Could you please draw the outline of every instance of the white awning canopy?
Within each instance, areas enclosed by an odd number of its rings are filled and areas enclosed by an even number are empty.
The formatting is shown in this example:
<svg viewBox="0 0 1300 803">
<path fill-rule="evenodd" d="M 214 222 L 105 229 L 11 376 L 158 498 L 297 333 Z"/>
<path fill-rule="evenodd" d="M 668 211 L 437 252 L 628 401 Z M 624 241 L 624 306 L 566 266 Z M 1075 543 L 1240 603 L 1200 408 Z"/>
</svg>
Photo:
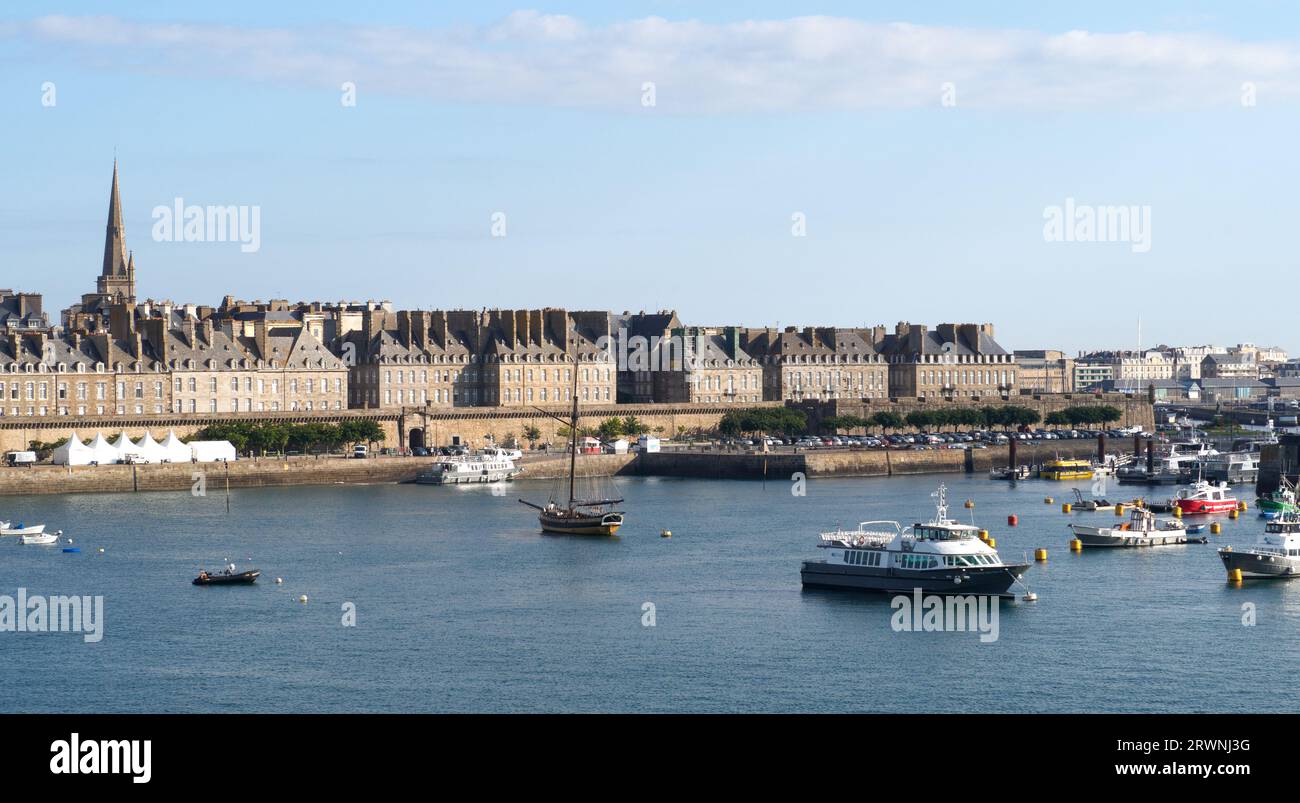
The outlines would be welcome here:
<svg viewBox="0 0 1300 803">
<path fill-rule="evenodd" d="M 54 449 L 52 453 L 52 462 L 57 465 L 87 465 L 94 462 L 94 450 L 79 440 L 78 436 L 74 432 L 64 444 Z"/>
</svg>

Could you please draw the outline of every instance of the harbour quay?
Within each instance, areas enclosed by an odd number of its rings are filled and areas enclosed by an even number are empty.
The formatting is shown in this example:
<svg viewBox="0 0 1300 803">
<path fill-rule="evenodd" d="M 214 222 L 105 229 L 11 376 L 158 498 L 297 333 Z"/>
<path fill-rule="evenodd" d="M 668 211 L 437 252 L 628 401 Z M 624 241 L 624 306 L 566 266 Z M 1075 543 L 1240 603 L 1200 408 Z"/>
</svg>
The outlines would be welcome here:
<svg viewBox="0 0 1300 803">
<path fill-rule="evenodd" d="M 43 465 L 0 469 L 0 496 L 77 493 L 116 493 L 193 490 L 200 477 L 210 495 L 231 488 L 346 484 L 350 485 L 409 483 L 430 466 L 431 458 L 398 455 L 351 459 L 336 455 L 260 457 L 217 463 L 178 463 L 84 466 Z M 584 455 L 580 463 L 580 476 L 652 476 L 752 480 L 788 480 L 797 473 L 809 477 L 848 476 L 878 477 L 951 472 L 986 472 L 995 466 L 1007 465 L 1010 458 L 1008 445 L 975 450 L 963 449 L 910 450 L 837 448 L 764 451 L 694 445 L 670 446 L 660 452 Z M 1035 465 L 1054 458 L 1087 458 L 1099 455 L 1096 440 L 1073 440 L 1018 446 L 1016 460 L 1018 465 Z M 523 471 L 520 480 L 549 480 L 564 476 L 569 462 L 563 451 L 527 452 L 519 464 Z M 1109 440 L 1105 447 L 1107 456 L 1131 454 L 1131 441 Z"/>
</svg>

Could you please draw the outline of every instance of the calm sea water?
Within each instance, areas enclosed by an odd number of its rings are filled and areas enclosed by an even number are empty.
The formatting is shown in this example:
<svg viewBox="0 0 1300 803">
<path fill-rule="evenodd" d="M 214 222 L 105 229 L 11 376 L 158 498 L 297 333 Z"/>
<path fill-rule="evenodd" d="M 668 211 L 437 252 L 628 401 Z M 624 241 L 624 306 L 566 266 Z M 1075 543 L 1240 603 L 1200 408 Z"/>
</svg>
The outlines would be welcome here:
<svg viewBox="0 0 1300 803">
<path fill-rule="evenodd" d="M 238 490 L 200 498 L 179 493 L 0 498 L 0 516 L 62 528 L 83 550 L 79 555 L 0 540 L 0 594 L 92 594 L 105 596 L 105 638 L 89 645 L 76 635 L 0 633 L 0 710 L 41 712 L 702 711 L 1107 711 L 1295 711 L 1300 695 L 1288 676 L 1300 662 L 1300 581 L 1227 586 L 1214 544 L 1249 545 L 1263 526 L 1252 511 L 1206 545 L 1072 555 L 1060 503 L 1073 483 L 1026 482 L 1013 487 L 977 476 L 948 475 L 909 478 L 813 479 L 804 498 L 791 495 L 789 483 L 631 478 L 617 480 L 630 520 L 616 540 L 542 535 L 516 496 L 546 495 L 546 485 L 519 482 L 503 490 L 411 486 L 325 487 Z M 1051 562 L 1035 565 L 1026 577 L 1039 602 L 1003 604 L 998 641 L 984 645 L 974 633 L 896 633 L 886 597 L 800 590 L 800 561 L 817 555 L 816 532 L 873 518 L 928 519 L 938 482 L 946 482 L 957 518 L 970 518 L 961 501 L 975 500 L 974 521 L 990 528 L 1005 558 L 1046 546 Z M 201 565 L 216 569 L 226 559 L 265 572 L 254 587 L 202 588 L 189 584 Z M 1257 625 L 1242 626 L 1243 603 L 1254 603 Z M 343 604 L 356 607 L 356 627 L 342 627 Z M 642 626 L 644 602 L 655 605 L 655 627 Z M 1114 517 L 1080 512 L 1075 519 Z"/>
</svg>

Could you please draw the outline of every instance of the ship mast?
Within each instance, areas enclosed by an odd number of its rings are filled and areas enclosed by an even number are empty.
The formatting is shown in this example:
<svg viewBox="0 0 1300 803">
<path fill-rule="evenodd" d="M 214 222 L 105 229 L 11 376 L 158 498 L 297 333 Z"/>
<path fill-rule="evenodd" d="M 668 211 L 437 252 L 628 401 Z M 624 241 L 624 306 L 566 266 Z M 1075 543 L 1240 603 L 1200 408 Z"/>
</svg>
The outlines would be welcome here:
<svg viewBox="0 0 1300 803">
<path fill-rule="evenodd" d="M 572 396 L 572 409 L 570 425 L 570 459 L 569 482 L 569 502 L 568 506 L 569 510 L 574 510 L 575 494 L 576 460 L 577 448 L 578 412 L 578 358 L 575 350 L 573 369 Z"/>
</svg>

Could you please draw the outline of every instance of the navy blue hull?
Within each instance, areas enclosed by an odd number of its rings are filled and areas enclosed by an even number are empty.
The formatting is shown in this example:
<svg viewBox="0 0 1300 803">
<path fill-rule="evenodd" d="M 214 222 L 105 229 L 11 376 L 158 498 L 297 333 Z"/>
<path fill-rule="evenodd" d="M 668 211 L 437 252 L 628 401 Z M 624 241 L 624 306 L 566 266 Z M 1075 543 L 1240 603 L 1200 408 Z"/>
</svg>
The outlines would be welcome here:
<svg viewBox="0 0 1300 803">
<path fill-rule="evenodd" d="M 910 593 L 919 588 L 923 593 L 942 595 L 966 595 L 971 594 L 1006 595 L 1017 579 L 1029 568 L 1029 564 L 1015 564 L 1002 567 L 983 567 L 960 570 L 945 569 L 921 571 L 901 571 L 889 569 L 873 569 L 814 561 L 805 561 L 800 572 L 803 587 L 898 593 Z"/>
</svg>

